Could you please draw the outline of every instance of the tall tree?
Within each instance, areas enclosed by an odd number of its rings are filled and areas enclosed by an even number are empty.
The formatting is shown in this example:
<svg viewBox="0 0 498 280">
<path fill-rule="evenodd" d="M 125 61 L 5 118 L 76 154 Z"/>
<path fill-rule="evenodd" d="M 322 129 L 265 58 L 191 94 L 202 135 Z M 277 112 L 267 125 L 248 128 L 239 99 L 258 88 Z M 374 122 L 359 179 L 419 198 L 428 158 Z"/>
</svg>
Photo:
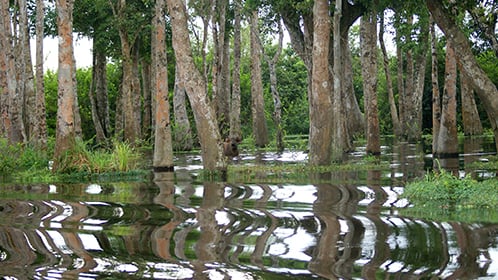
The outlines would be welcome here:
<svg viewBox="0 0 498 280">
<path fill-rule="evenodd" d="M 386 86 L 387 90 L 390 113 L 392 123 L 393 127 L 393 132 L 396 137 L 400 137 L 402 133 L 401 126 L 399 118 L 398 111 L 394 95 L 393 84 L 391 73 L 389 65 L 389 59 L 387 51 L 384 40 L 384 12 L 382 12 L 380 16 L 379 31 L 379 42 L 381 50 L 383 57 L 383 65 L 384 71 L 386 78 Z"/>
<path fill-rule="evenodd" d="M 329 5 L 327 0 L 315 0 L 313 7 L 313 41 L 312 64 L 312 88 L 310 98 L 310 124 L 309 147 L 310 148 L 309 159 L 310 164 L 315 165 L 329 165 L 331 160 L 332 136 L 332 105 L 330 93 L 332 88 L 330 83 L 328 58 L 329 56 L 329 46 L 331 30 L 329 11 Z"/>
<path fill-rule="evenodd" d="M 377 39 L 377 34 L 376 30 L 377 26 L 376 14 L 372 12 L 363 16 L 360 23 L 360 37 L 361 63 L 363 82 L 363 87 L 365 103 L 366 129 L 366 137 L 367 141 L 366 148 L 366 152 L 375 155 L 380 155 L 380 134 L 377 101 L 377 47 L 376 43 Z"/>
<path fill-rule="evenodd" d="M 258 10 L 256 9 L 251 12 L 250 20 L 251 22 L 250 26 L 251 56 L 251 92 L 253 133 L 255 140 L 256 147 L 265 147 L 269 142 L 267 125 L 265 116 L 262 78 L 261 67 L 261 46 L 259 42 L 259 21 Z"/>
<path fill-rule="evenodd" d="M 437 47 L 437 37 L 435 31 L 435 23 L 431 17 L 430 31 L 431 35 L 431 73 L 432 95 L 432 135 L 433 139 L 432 148 L 433 153 L 436 153 L 437 147 L 437 143 L 439 135 L 439 131 L 441 122 L 441 100 L 439 88 L 438 66 Z"/>
<path fill-rule="evenodd" d="M 153 21 L 153 28 L 151 48 L 152 48 L 152 91 L 155 96 L 155 130 L 154 137 L 155 141 L 154 146 L 153 166 L 155 171 L 173 171 L 173 156 L 169 102 L 168 99 L 168 85 L 167 74 L 168 70 L 167 66 L 166 43 L 165 3 L 165 0 L 156 0 L 155 5 L 155 9 Z"/>
<path fill-rule="evenodd" d="M 455 20 L 455 15 L 450 12 L 451 10 L 444 6 L 442 0 L 436 0 L 432 1 L 425 1 L 435 21 L 446 36 L 447 40 L 451 41 L 456 53 L 458 53 L 458 59 L 462 66 L 462 70 L 468 75 L 472 77 L 472 81 L 473 87 L 482 103 L 488 115 L 495 138 L 495 144 L 498 150 L 498 89 L 478 64 L 471 49 L 467 36 L 461 31 Z"/>
<path fill-rule="evenodd" d="M 448 41 L 446 45 L 445 79 L 442 100 L 441 120 L 437 142 L 436 151 L 436 156 L 441 157 L 453 157 L 457 156 L 458 152 L 457 124 L 456 121 L 456 100 L 457 62 L 456 55 L 454 50 L 450 41 Z"/>
<path fill-rule="evenodd" d="M 22 114 L 25 129 L 26 141 L 34 143 L 39 140 L 35 138 L 36 132 L 36 127 L 38 124 L 39 117 L 36 113 L 36 98 L 35 83 L 33 71 L 33 66 L 31 57 L 31 53 L 28 18 L 28 9 L 26 0 L 18 0 L 19 12 L 19 43 L 20 55 L 18 58 L 19 64 L 18 72 L 19 70 L 19 81 L 18 86 L 22 91 L 24 103 L 23 105 Z"/>
<path fill-rule="evenodd" d="M 240 76 L 241 62 L 241 16 L 242 4 L 240 0 L 236 0 L 238 1 L 234 1 L 234 23 L 233 46 L 233 58 L 232 81 L 232 90 L 230 98 L 230 137 L 234 139 L 242 139 L 241 124 L 240 116 L 241 102 L 241 80 Z"/>
<path fill-rule="evenodd" d="M 278 44 L 277 49 L 275 53 L 271 59 L 268 53 L 264 50 L 264 46 L 262 49 L 262 52 L 269 69 L 270 83 L 270 91 L 273 99 L 274 107 L 273 118 L 276 129 L 276 146 L 278 151 L 280 152 L 284 150 L 283 136 L 283 132 L 281 124 L 282 112 L 282 104 L 280 99 L 280 95 L 278 91 L 277 84 L 277 72 L 276 68 L 278 60 L 282 52 L 283 38 L 284 37 L 282 25 L 279 18 L 278 24 Z"/>
<path fill-rule="evenodd" d="M 58 53 L 59 53 L 58 72 L 58 94 L 56 132 L 56 138 L 53 169 L 56 170 L 63 167 L 61 163 L 65 154 L 74 148 L 76 139 L 75 122 L 75 112 L 74 112 L 77 96 L 75 91 L 76 87 L 74 78 L 75 74 L 73 40 L 72 15 L 74 4 L 74 0 L 56 0 L 57 16 L 57 24 L 59 40 Z"/>
<path fill-rule="evenodd" d="M 122 107 L 123 135 L 124 139 L 133 144 L 141 138 L 140 97 L 140 87 L 138 73 L 137 63 L 138 56 L 137 56 L 139 36 L 143 31 L 144 23 L 143 13 L 133 13 L 132 4 L 126 2 L 126 0 L 109 0 L 119 34 L 121 45 L 121 60 L 123 76 L 121 87 L 121 98 L 120 102 Z"/>
<path fill-rule="evenodd" d="M 226 171 L 226 160 L 223 154 L 223 142 L 221 138 L 214 111 L 207 95 L 206 82 L 194 63 L 190 43 L 188 25 L 188 16 L 185 5 L 182 0 L 167 0 L 168 10 L 170 15 L 172 31 L 172 42 L 175 53 L 177 69 L 176 75 L 178 75 L 183 83 L 191 104 L 199 137 L 204 168 L 208 171 Z"/>
<path fill-rule="evenodd" d="M 36 80 L 35 112 L 36 118 L 36 123 L 34 126 L 32 138 L 33 140 L 37 141 L 37 145 L 42 148 L 46 148 L 47 140 L 46 110 L 45 100 L 44 79 L 43 49 L 44 27 L 44 16 L 45 8 L 43 0 L 37 0 L 36 5 L 36 74 L 35 72 Z"/>
</svg>

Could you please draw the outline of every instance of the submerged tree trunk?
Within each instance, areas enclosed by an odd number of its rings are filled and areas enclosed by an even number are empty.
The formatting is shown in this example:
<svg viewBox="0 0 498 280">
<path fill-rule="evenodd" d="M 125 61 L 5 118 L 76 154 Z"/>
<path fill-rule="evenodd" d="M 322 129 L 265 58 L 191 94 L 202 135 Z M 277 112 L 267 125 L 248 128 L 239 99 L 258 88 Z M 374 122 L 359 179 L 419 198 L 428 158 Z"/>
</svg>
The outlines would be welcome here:
<svg viewBox="0 0 498 280">
<path fill-rule="evenodd" d="M 250 26 L 251 32 L 251 88 L 252 112 L 253 132 L 255 139 L 255 145 L 258 147 L 264 147 L 269 143 L 267 126 L 266 122 L 265 113 L 261 67 L 261 47 L 259 43 L 258 19 L 258 10 L 253 10 L 251 17 L 251 22 Z"/>
<path fill-rule="evenodd" d="M 151 42 L 152 68 L 152 85 L 151 89 L 155 97 L 155 124 L 153 166 L 155 172 L 173 171 L 173 155 L 170 116 L 170 111 L 168 97 L 168 86 L 166 44 L 165 0 L 156 0 Z"/>
<path fill-rule="evenodd" d="M 262 47 L 263 54 L 268 65 L 270 77 L 270 91 L 272 95 L 274 106 L 273 118 L 276 129 L 276 145 L 277 151 L 282 152 L 284 149 L 283 137 L 283 133 L 281 125 L 281 112 L 282 106 L 279 93 L 277 87 L 277 74 L 276 67 L 277 63 L 282 51 L 283 39 L 283 31 L 282 26 L 280 20 L 278 23 L 279 30 L 278 45 L 277 50 L 272 58 L 269 57 Z"/>
<path fill-rule="evenodd" d="M 380 134 L 377 103 L 377 54 L 376 37 L 377 33 L 376 31 L 377 25 L 376 14 L 368 14 L 361 17 L 360 30 L 361 67 L 362 69 L 363 84 L 365 104 L 366 128 L 366 140 L 367 138 L 366 150 L 367 154 L 380 155 Z"/>
<path fill-rule="evenodd" d="M 480 119 L 475 100 L 474 95 L 474 91 L 471 83 L 471 79 L 464 71 L 460 71 L 460 82 L 461 102 L 462 116 L 463 130 L 465 135 L 481 135 L 483 132 L 483 128 Z"/>
<path fill-rule="evenodd" d="M 192 133 L 190 123 L 188 118 L 187 111 L 186 95 L 185 88 L 181 80 L 179 75 L 175 75 L 175 80 L 173 100 L 174 114 L 175 125 L 174 130 L 174 134 L 175 144 L 174 149 L 182 151 L 189 151 L 193 149 L 193 144 Z M 178 73 L 178 70 L 174 71 Z"/>
<path fill-rule="evenodd" d="M 310 111 L 309 160 L 310 164 L 315 165 L 327 165 L 331 163 L 332 131 L 332 105 L 330 93 L 332 88 L 330 82 L 328 64 L 330 29 L 329 5 L 327 0 L 315 0 L 313 8 L 313 23 L 314 27 L 313 36 L 312 71 L 312 75 L 310 101 Z"/>
<path fill-rule="evenodd" d="M 76 102 L 75 81 L 73 78 L 75 69 L 74 62 L 72 16 L 74 0 L 56 0 L 57 14 L 57 22 L 59 41 L 58 86 L 58 103 L 56 127 L 56 134 L 53 171 L 64 167 L 60 165 L 65 153 L 73 149 L 76 141 L 75 122 L 75 113 L 74 111 Z"/>
<path fill-rule="evenodd" d="M 458 53 L 458 59 L 462 66 L 462 71 L 466 72 L 466 74 L 472 77 L 471 82 L 472 80 L 473 87 L 482 103 L 488 115 L 495 138 L 495 145 L 498 151 L 498 89 L 483 70 L 479 66 L 473 54 L 467 37 L 459 28 L 457 24 L 452 20 L 453 16 L 449 12 L 445 10 L 441 0 L 436 0 L 432 1 L 425 1 L 435 21 L 445 34 L 448 40 L 451 41 L 456 53 Z"/>
<path fill-rule="evenodd" d="M 441 125 L 440 126 L 436 149 L 436 156 L 441 158 L 450 157 L 456 157 L 458 153 L 457 123 L 456 122 L 456 89 L 457 69 L 455 52 L 450 41 L 448 41 L 446 47 L 445 79 L 444 92 L 443 94 L 442 105 Z"/>
<path fill-rule="evenodd" d="M 206 82 L 197 68 L 193 59 L 190 43 L 186 8 L 182 0 L 167 0 L 168 8 L 171 20 L 172 34 L 172 42 L 175 53 L 177 66 L 177 73 L 184 84 L 187 93 L 193 110 L 201 146 L 202 159 L 204 168 L 208 171 L 217 171 L 226 172 L 226 161 L 223 155 L 223 145 L 216 119 L 216 115 L 208 98 L 206 90 Z"/>
</svg>

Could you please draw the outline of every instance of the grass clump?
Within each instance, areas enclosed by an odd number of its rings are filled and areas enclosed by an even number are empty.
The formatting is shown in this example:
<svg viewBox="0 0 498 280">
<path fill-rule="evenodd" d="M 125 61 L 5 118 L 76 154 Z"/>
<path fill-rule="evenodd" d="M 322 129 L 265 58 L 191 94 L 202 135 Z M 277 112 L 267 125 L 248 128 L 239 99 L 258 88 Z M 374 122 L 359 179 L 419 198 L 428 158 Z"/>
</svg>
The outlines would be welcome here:
<svg viewBox="0 0 498 280">
<path fill-rule="evenodd" d="M 407 199 L 416 208 L 430 208 L 457 209 L 467 209 L 490 208 L 494 209 L 498 208 L 498 180 L 491 179 L 487 180 L 479 181 L 472 179 L 469 175 L 462 178 L 456 176 L 447 171 L 441 170 L 442 171 L 429 173 L 424 179 L 407 184 L 401 197 Z"/>
</svg>

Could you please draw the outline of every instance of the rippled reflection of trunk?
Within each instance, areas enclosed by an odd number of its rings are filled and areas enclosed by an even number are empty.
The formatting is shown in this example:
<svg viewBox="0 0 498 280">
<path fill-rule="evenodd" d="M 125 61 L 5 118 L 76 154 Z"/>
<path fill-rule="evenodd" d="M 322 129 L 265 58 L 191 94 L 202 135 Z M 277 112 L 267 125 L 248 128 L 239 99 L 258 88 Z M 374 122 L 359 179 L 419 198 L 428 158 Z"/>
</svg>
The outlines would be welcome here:
<svg viewBox="0 0 498 280">
<path fill-rule="evenodd" d="M 219 184 L 210 182 L 206 182 L 204 185 L 203 199 L 199 209 L 197 211 L 196 215 L 200 229 L 200 235 L 195 246 L 195 251 L 197 258 L 193 263 L 195 270 L 196 276 L 201 277 L 205 277 L 204 271 L 207 269 L 206 264 L 218 261 L 219 259 L 218 245 L 220 244 L 221 234 L 216 218 L 216 211 L 222 208 L 224 201 L 224 189 L 222 184 Z"/>
<path fill-rule="evenodd" d="M 167 223 L 154 229 L 151 235 L 151 246 L 154 253 L 158 256 L 164 259 L 172 262 L 176 262 L 176 259 L 170 254 L 171 250 L 170 246 L 172 243 L 173 234 L 175 230 L 185 219 L 184 211 L 176 206 L 175 205 L 174 196 L 175 192 L 174 177 L 174 173 L 170 172 L 165 173 L 154 173 L 155 178 L 154 183 L 159 188 L 159 192 L 154 199 L 154 203 L 161 205 L 169 209 L 174 215 L 172 219 Z"/>
<path fill-rule="evenodd" d="M 309 264 L 308 269 L 321 276 L 332 279 L 337 279 L 337 277 L 334 273 L 333 268 L 337 261 L 338 257 L 338 243 L 340 236 L 340 226 L 338 218 L 335 211 L 330 210 L 335 208 L 341 197 L 340 189 L 330 185 L 317 185 L 317 198 L 313 206 L 313 210 L 318 219 L 320 219 L 322 231 L 315 248 L 313 252 L 313 258 Z"/>
<path fill-rule="evenodd" d="M 382 207 L 387 200 L 387 195 L 386 193 L 379 184 L 381 175 L 381 171 L 368 171 L 368 187 L 372 189 L 375 193 L 375 200 L 370 203 L 367 207 L 367 212 L 366 216 L 375 226 L 375 235 L 376 237 L 373 258 L 366 264 L 364 266 L 362 270 L 362 276 L 366 279 L 375 279 L 376 273 L 385 261 L 389 260 L 390 254 L 390 249 L 387 240 L 390 234 L 390 227 L 382 219 L 380 215 L 381 213 Z"/>
</svg>

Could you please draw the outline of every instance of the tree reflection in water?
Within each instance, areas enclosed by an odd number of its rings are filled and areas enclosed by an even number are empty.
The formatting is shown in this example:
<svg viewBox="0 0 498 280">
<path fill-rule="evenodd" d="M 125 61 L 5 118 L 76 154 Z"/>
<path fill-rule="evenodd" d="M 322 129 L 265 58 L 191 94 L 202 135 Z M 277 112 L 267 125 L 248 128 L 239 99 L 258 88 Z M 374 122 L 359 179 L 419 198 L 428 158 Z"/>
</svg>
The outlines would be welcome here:
<svg viewBox="0 0 498 280">
<path fill-rule="evenodd" d="M 288 185 L 230 185 L 220 182 L 211 182 L 200 185 L 190 182 L 176 182 L 170 177 L 158 174 L 153 183 L 110 184 L 102 186 L 99 193 L 88 192 L 88 185 L 66 185 L 56 186 L 42 185 L 31 187 L 5 187 L 0 205 L 0 275 L 22 279 L 45 278 L 86 278 L 119 277 L 169 279 L 220 279 L 224 277 L 253 279 L 284 275 L 289 278 L 363 279 L 392 278 L 428 278 L 433 277 L 463 279 L 472 279 L 496 273 L 497 239 L 498 224 L 439 223 L 398 216 L 394 207 L 393 188 L 380 185 L 381 172 L 371 171 L 367 176 L 367 186 L 360 187 L 346 184 Z M 343 178 L 328 177 L 333 181 L 344 182 Z"/>
</svg>

